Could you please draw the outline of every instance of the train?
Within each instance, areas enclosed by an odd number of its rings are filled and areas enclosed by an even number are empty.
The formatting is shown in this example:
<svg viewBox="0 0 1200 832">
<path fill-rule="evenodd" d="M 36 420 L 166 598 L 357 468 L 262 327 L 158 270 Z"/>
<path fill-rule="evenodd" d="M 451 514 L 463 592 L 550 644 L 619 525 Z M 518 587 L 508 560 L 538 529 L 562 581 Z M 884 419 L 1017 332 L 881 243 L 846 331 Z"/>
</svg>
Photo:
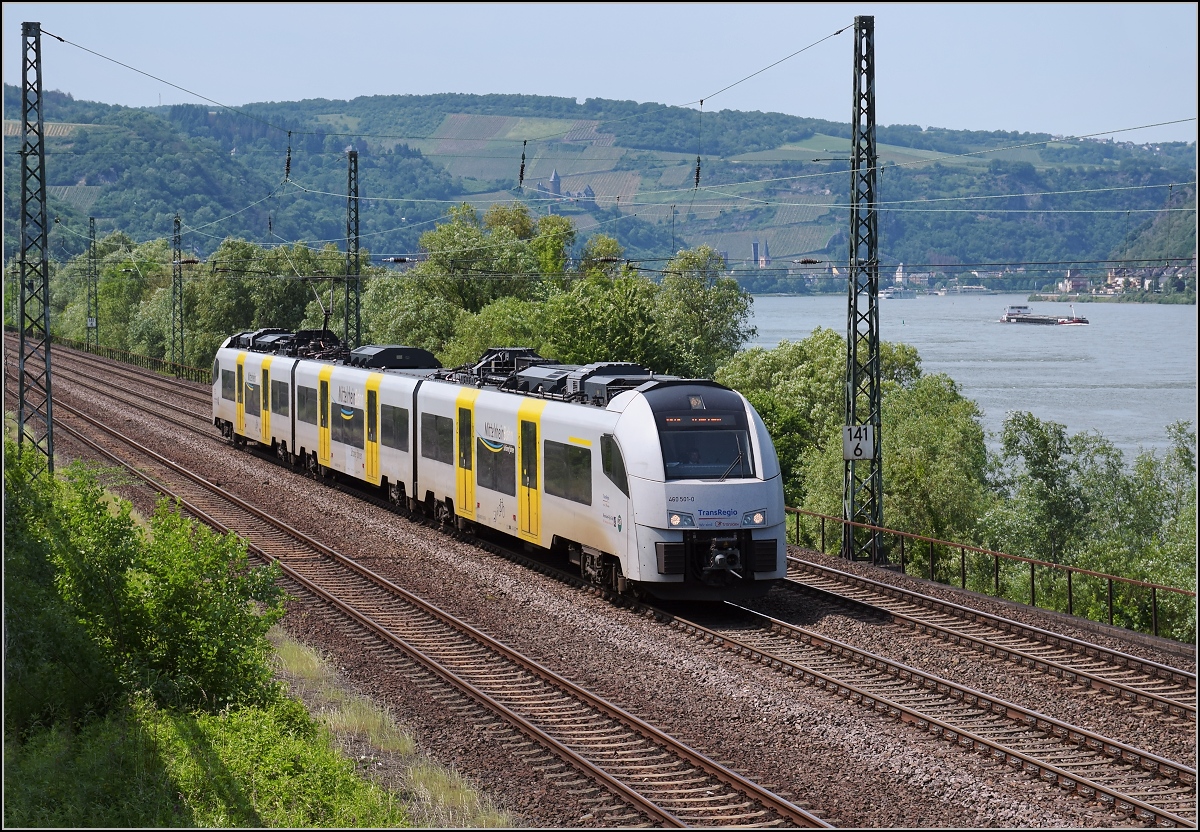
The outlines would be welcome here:
<svg viewBox="0 0 1200 832">
<path fill-rule="evenodd" d="M 576 567 L 585 581 L 620 593 L 683 601 L 749 600 L 764 595 L 786 571 L 785 508 L 781 473 L 774 446 L 761 417 L 744 396 L 712 380 L 665 376 L 633 362 L 556 363 L 525 347 L 492 347 L 475 364 L 446 369 L 428 350 L 400 345 L 367 345 L 348 350 L 331 330 L 262 329 L 231 335 L 218 349 L 212 368 L 213 423 L 235 447 L 252 446 L 318 478 L 344 478 L 399 507 L 471 533 L 492 530 L 527 550 L 556 552 Z"/>
</svg>

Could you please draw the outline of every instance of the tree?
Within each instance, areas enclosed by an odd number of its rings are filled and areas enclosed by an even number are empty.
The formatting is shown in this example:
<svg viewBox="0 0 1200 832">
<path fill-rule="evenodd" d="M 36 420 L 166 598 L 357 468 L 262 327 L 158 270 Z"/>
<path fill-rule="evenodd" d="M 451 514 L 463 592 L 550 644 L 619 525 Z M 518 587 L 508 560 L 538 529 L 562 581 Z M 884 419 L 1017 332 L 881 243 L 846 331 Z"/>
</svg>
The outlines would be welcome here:
<svg viewBox="0 0 1200 832">
<path fill-rule="evenodd" d="M 538 218 L 535 236 L 531 239 L 529 245 L 537 261 L 539 271 L 543 276 L 552 278 L 565 276 L 576 237 L 576 232 L 573 222 L 568 218 L 552 214 Z"/>
<path fill-rule="evenodd" d="M 421 236 L 420 246 L 428 252 L 428 258 L 411 271 L 413 275 L 427 279 L 433 292 L 453 304 L 472 313 L 478 312 L 489 303 L 501 297 L 530 297 L 536 284 L 537 258 L 508 224 L 499 224 L 487 231 L 481 225 L 474 209 L 466 203 L 449 209 L 450 222 L 439 225 Z"/>
<path fill-rule="evenodd" d="M 550 330 L 546 325 L 544 305 L 536 301 L 505 297 L 496 300 L 474 315 L 460 311 L 455 335 L 445 346 L 439 357 L 446 366 L 457 366 L 475 364 L 488 348 L 508 346 L 527 347 L 541 353 Z"/>
<path fill-rule="evenodd" d="M 624 361 L 635 362 L 662 373 L 670 364 L 666 342 L 657 316 L 659 287 L 647 278 L 631 276 L 612 279 L 600 275 L 579 279 L 570 290 L 553 296 L 546 304 L 546 351 L 564 363 L 585 364 L 600 361 Z"/>
<path fill-rule="evenodd" d="M 369 343 L 415 346 L 440 355 L 457 332 L 465 328 L 466 322 L 472 318 L 471 314 L 434 291 L 429 280 L 417 277 L 395 275 L 375 277 L 369 281 L 363 293 L 362 308 L 365 341 Z"/>
<path fill-rule="evenodd" d="M 749 323 L 753 298 L 732 278 L 724 276 L 725 264 L 720 254 L 707 245 L 696 249 L 681 251 L 664 269 L 656 317 L 667 344 L 672 363 L 667 371 L 690 377 L 711 377 L 720 363 L 731 357 L 756 331 Z"/>
<path fill-rule="evenodd" d="M 1039 420 L 1029 412 L 1013 412 L 1004 420 L 1001 437 L 1000 475 L 993 485 L 1003 501 L 984 520 L 985 539 L 989 548 L 1055 562 L 1063 561 L 1065 547 L 1076 541 L 1089 509 L 1086 490 L 1082 487 L 1079 463 L 1074 457 L 1075 451 L 1084 449 L 1084 440 L 1069 441 L 1064 424 Z"/>
<path fill-rule="evenodd" d="M 624 258 L 624 250 L 616 239 L 606 234 L 595 234 L 586 241 L 581 252 L 578 273 L 582 276 L 600 276 L 615 277 L 626 270 L 620 261 Z"/>
<path fill-rule="evenodd" d="M 922 377 L 918 352 L 909 345 L 884 342 L 881 349 L 884 516 L 889 526 L 914 533 L 970 539 L 976 519 L 986 503 L 986 447 L 978 407 L 960 393 L 953 381 L 944 375 Z M 786 503 L 825 515 L 840 516 L 844 468 L 840 436 L 844 417 L 845 340 L 832 330 L 820 328 L 799 342 L 782 342 L 775 349 L 754 348 L 740 352 L 720 368 L 715 379 L 743 393 L 762 417 L 772 437 L 782 468 Z M 806 523 L 804 530 L 810 543 L 815 537 L 816 523 Z"/>
<path fill-rule="evenodd" d="M 973 540 L 977 521 L 987 505 L 987 453 L 981 413 L 975 402 L 962 396 L 954 380 L 943 374 L 915 378 L 904 384 L 895 384 L 885 396 L 882 413 L 884 492 L 883 513 L 890 527 L 945 540 Z"/>
<path fill-rule="evenodd" d="M 501 227 L 507 228 L 513 233 L 514 237 L 520 240 L 528 240 L 534 236 L 536 229 L 534 220 L 525 204 L 520 202 L 508 203 L 495 203 L 488 209 L 483 218 L 483 227 L 489 232 Z"/>
<path fill-rule="evenodd" d="M 14 737 L 59 721 L 75 726 L 93 714 L 103 715 L 117 698 L 120 690 L 115 672 L 58 590 L 56 563 L 62 558 L 64 545 L 79 526 L 59 508 L 65 479 L 37 473 L 45 465 L 39 451 L 27 442 L 20 448 L 6 440 L 4 472 L 4 720 L 6 737 Z"/>
<path fill-rule="evenodd" d="M 782 341 L 774 350 L 756 347 L 738 353 L 717 371 L 716 380 L 744 394 L 760 414 L 773 439 L 784 476 L 785 498 L 790 505 L 806 506 L 813 488 L 802 472 L 812 456 L 819 455 L 836 430 L 840 436 L 843 380 L 845 369 L 845 341 L 830 329 L 818 328 L 805 339 L 795 342 Z M 836 451 L 840 459 L 840 437 Z M 840 496 L 840 484 L 833 493 Z M 839 513 L 839 508 L 827 513 Z"/>
</svg>

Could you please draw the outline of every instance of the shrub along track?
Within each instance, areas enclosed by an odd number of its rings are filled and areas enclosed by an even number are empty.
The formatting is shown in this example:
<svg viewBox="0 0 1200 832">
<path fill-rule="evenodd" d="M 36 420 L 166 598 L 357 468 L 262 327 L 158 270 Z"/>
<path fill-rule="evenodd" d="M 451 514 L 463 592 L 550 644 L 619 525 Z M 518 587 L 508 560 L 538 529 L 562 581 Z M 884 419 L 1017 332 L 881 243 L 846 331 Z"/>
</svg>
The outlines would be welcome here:
<svg viewBox="0 0 1200 832">
<path fill-rule="evenodd" d="M 282 563 L 288 583 L 336 610 L 363 635 L 382 663 L 416 663 L 492 713 L 491 724 L 480 714 L 471 718 L 489 727 L 501 719 L 525 735 L 524 750 L 534 756 L 525 761 L 560 786 L 560 800 L 578 802 L 581 812 L 613 825 L 724 826 L 829 826 L 815 815 L 762 788 L 621 709 L 614 706 L 381 577 L 361 565 L 60 401 L 57 425 L 146 480 L 160 492 L 178 498 L 190 514 L 222 531 L 237 530 L 257 556 Z M 120 452 L 110 450 L 114 440 L 126 449 Z M 140 461 L 126 460 L 131 450 Z"/>
</svg>

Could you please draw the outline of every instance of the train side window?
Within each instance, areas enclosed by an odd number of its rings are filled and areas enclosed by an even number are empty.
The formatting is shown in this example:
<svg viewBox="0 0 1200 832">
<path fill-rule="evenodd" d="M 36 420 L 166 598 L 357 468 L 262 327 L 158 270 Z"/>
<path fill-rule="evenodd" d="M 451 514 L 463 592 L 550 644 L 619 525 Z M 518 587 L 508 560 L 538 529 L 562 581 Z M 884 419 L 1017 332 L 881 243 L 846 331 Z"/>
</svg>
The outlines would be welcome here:
<svg viewBox="0 0 1200 832">
<path fill-rule="evenodd" d="M 454 430 L 453 419 L 424 412 L 421 416 L 421 455 L 426 458 L 452 465 L 454 464 Z"/>
<path fill-rule="evenodd" d="M 260 416 L 260 385 L 252 383 L 245 383 L 245 399 L 244 403 L 246 415 L 251 416 Z"/>
<path fill-rule="evenodd" d="M 340 404 L 334 409 L 331 433 L 331 441 L 359 448 L 364 448 L 364 413 L 362 409 L 347 407 Z"/>
<path fill-rule="evenodd" d="M 230 370 L 221 370 L 220 376 L 221 380 L 221 395 L 222 399 L 230 401 L 235 401 L 236 381 L 235 373 Z"/>
<path fill-rule="evenodd" d="M 214 363 L 212 369 L 210 377 L 214 386 L 220 379 L 220 364 L 219 359 L 214 359 Z"/>
<path fill-rule="evenodd" d="M 381 407 L 381 422 L 380 426 L 381 442 L 384 446 L 407 452 L 409 448 L 408 432 L 409 434 L 408 409 L 384 404 Z"/>
<path fill-rule="evenodd" d="M 546 493 L 586 505 L 592 504 L 591 449 L 583 448 L 547 440 L 544 444 L 544 463 L 545 489 Z"/>
<path fill-rule="evenodd" d="M 378 442 L 378 409 L 377 405 L 378 397 L 377 391 L 370 389 L 367 393 L 367 442 Z"/>
<path fill-rule="evenodd" d="M 285 416 L 289 416 L 289 410 L 288 381 L 271 380 L 270 399 L 270 412 Z"/>
<path fill-rule="evenodd" d="M 516 450 L 514 446 L 495 442 L 478 437 L 476 438 L 477 484 L 481 487 L 512 496 L 516 495 Z"/>
<path fill-rule="evenodd" d="M 459 408 L 458 413 L 459 418 L 458 439 L 459 456 L 458 467 L 465 470 L 471 470 L 473 446 L 472 439 L 473 434 L 471 409 Z"/>
<path fill-rule="evenodd" d="M 613 434 L 604 434 L 601 438 L 601 451 L 603 472 L 608 479 L 619 488 L 622 493 L 629 497 L 629 488 L 626 470 L 621 452 Z"/>
<path fill-rule="evenodd" d="M 521 486 L 536 489 L 538 485 L 537 456 L 537 426 L 535 422 L 522 420 L 520 424 L 521 436 Z"/>
<path fill-rule="evenodd" d="M 297 386 L 297 419 L 302 422 L 315 425 L 317 421 L 317 393 L 316 389 L 303 386 Z"/>
</svg>

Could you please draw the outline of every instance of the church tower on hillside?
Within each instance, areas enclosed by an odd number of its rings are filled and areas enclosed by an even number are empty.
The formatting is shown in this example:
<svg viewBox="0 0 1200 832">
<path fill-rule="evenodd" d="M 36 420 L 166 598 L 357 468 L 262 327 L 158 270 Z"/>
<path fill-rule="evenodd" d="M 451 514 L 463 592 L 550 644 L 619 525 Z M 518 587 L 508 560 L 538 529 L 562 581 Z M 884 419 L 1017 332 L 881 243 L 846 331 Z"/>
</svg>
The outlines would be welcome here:
<svg viewBox="0 0 1200 832">
<path fill-rule="evenodd" d="M 555 168 L 552 172 L 549 181 L 549 185 L 550 193 L 556 196 L 561 196 L 561 178 Z"/>
</svg>

